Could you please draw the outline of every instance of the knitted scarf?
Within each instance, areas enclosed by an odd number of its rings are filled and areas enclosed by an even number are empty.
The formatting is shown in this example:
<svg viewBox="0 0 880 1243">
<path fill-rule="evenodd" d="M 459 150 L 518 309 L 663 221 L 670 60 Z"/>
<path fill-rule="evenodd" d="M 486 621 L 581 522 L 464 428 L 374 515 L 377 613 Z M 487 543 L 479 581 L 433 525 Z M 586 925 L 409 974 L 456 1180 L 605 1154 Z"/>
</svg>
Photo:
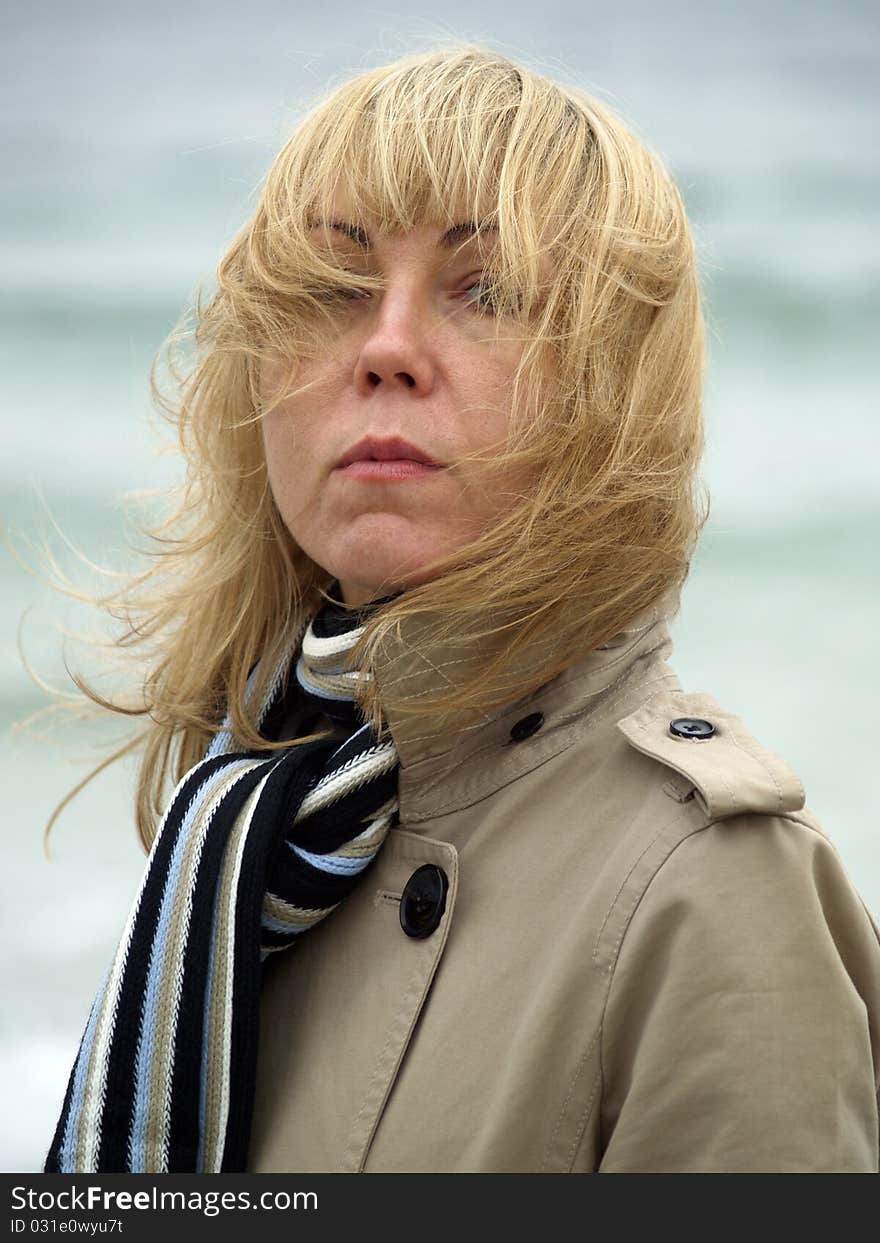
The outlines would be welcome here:
<svg viewBox="0 0 880 1243">
<path fill-rule="evenodd" d="M 268 690 L 256 713 L 257 730 L 270 739 L 292 706 L 331 718 L 340 737 L 270 752 L 234 750 L 229 714 L 203 757 L 180 781 L 160 824 L 138 895 L 88 1018 L 44 1171 L 48 1172 L 228 1172 L 245 1170 L 252 1117 L 257 1055 L 261 964 L 325 918 L 350 892 L 381 847 L 397 812 L 397 752 L 389 733 L 377 738 L 353 700 L 357 674 L 346 658 L 363 629 L 364 613 L 327 603 L 292 636 L 273 671 Z M 250 707 L 259 665 L 251 671 L 244 697 Z"/>
</svg>

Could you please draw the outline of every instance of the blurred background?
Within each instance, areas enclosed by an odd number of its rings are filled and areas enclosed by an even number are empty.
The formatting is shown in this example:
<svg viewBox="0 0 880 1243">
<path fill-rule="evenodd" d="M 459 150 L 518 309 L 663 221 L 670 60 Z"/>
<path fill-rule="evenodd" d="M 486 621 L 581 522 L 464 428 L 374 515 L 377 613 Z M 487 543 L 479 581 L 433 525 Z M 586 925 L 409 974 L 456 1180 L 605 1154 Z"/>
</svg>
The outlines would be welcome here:
<svg viewBox="0 0 880 1243">
<path fill-rule="evenodd" d="M 880 186 L 876 119 L 880 11 L 874 3 L 746 0 L 737 4 L 632 1 L 621 7 L 588 0 L 484 0 L 480 6 L 449 0 L 441 9 L 418 0 L 376 6 L 346 1 L 321 9 L 274 0 L 133 4 L 36 0 L 5 15 L 1 81 L 3 141 L 0 306 L 3 526 L 20 555 L 34 564 L 41 530 L 59 562 L 81 586 L 99 586 L 53 526 L 100 565 L 133 566 L 138 514 L 122 494 L 173 483 L 178 463 L 156 452 L 169 431 L 150 407 L 148 366 L 201 281 L 210 290 L 216 263 L 254 205 L 257 186 L 291 127 L 328 88 L 357 71 L 454 38 L 482 43 L 603 99 L 668 163 L 684 195 L 699 249 L 709 333 L 706 477 L 713 509 L 673 627 L 673 663 L 686 690 L 709 692 L 793 766 L 869 908 L 880 909 L 875 770 L 880 600 L 877 577 L 880 505 L 875 371 L 880 317 Z M 0 1068 L 0 1169 L 26 1172 L 41 1168 L 93 994 L 121 930 L 145 863 L 132 826 L 133 766 L 123 762 L 102 773 L 64 812 L 53 831 L 51 863 L 42 854 L 42 830 L 58 799 L 100 759 L 102 740 L 125 737 L 120 725 L 12 728 L 45 701 L 24 670 L 23 657 L 57 686 L 66 683 L 60 626 L 101 629 L 91 614 L 51 593 L 4 548 L 0 560 L 3 828 Z M 94 672 L 87 649 L 67 643 L 69 667 Z"/>
</svg>

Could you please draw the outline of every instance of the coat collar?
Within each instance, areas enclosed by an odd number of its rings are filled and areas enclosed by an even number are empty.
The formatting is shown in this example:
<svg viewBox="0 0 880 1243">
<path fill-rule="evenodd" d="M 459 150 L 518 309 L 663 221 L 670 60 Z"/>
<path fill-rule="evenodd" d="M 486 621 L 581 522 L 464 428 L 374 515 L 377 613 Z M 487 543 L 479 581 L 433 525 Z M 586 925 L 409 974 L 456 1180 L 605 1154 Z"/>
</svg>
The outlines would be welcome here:
<svg viewBox="0 0 880 1243">
<path fill-rule="evenodd" d="M 632 676 L 636 663 L 663 659 L 673 649 L 668 624 L 675 610 L 673 593 L 669 593 L 641 612 L 624 629 L 544 685 L 489 715 L 477 716 L 473 711 L 457 710 L 428 720 L 383 707 L 385 720 L 396 745 L 400 761 L 399 796 L 401 821 L 408 824 L 468 805 L 537 766 L 566 745 L 570 731 L 560 731 L 559 726 L 574 721 L 584 729 L 611 692 Z M 479 655 L 432 645 L 428 637 L 430 625 L 422 616 L 407 619 L 376 655 L 372 668 L 381 699 L 390 686 L 414 699 L 461 682 Z M 511 746 L 511 729 L 519 720 L 538 711 L 544 719 L 536 738 Z M 520 653 L 506 668 L 526 685 L 541 653 L 533 648 Z M 659 680 L 678 685 L 674 673 L 664 666 Z"/>
</svg>

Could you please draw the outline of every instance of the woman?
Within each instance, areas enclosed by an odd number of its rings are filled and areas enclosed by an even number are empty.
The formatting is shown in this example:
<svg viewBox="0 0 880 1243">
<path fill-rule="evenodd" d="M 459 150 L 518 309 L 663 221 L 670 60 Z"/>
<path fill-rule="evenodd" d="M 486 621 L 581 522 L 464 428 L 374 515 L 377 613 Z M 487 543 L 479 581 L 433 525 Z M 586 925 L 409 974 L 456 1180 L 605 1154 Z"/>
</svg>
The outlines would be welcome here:
<svg viewBox="0 0 880 1243">
<path fill-rule="evenodd" d="M 190 475 L 163 563 L 137 583 L 130 639 L 157 637 L 160 651 L 146 684 L 138 821 L 151 863 L 89 1019 L 46 1168 L 50 1170 L 877 1171 L 880 1010 L 879 936 L 788 766 L 709 695 L 685 693 L 669 664 L 669 626 L 705 514 L 698 497 L 703 339 L 693 247 L 681 199 L 661 163 L 603 106 L 476 47 L 408 57 L 343 84 L 301 124 L 271 166 L 255 212 L 219 266 L 217 292 L 197 319 L 195 365 L 176 406 Z M 179 781 L 156 834 L 167 774 Z"/>
</svg>

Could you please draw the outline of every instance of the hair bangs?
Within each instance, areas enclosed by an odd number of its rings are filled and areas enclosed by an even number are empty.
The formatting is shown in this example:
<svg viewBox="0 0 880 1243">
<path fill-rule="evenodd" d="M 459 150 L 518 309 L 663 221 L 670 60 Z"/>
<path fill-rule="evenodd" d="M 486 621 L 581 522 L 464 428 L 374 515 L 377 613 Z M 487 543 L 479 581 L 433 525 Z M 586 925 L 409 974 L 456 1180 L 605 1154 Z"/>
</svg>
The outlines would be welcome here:
<svg viewBox="0 0 880 1243">
<path fill-rule="evenodd" d="M 315 113 L 301 168 L 302 191 L 325 211 L 336 189 L 344 191 L 357 222 L 389 231 L 429 224 L 448 227 L 462 219 L 495 222 L 502 162 L 521 100 L 519 77 L 500 62 L 495 67 L 464 52 L 454 58 L 436 57 L 433 64 L 413 59 L 390 74 L 380 70 L 366 73 L 343 88 Z"/>
</svg>

